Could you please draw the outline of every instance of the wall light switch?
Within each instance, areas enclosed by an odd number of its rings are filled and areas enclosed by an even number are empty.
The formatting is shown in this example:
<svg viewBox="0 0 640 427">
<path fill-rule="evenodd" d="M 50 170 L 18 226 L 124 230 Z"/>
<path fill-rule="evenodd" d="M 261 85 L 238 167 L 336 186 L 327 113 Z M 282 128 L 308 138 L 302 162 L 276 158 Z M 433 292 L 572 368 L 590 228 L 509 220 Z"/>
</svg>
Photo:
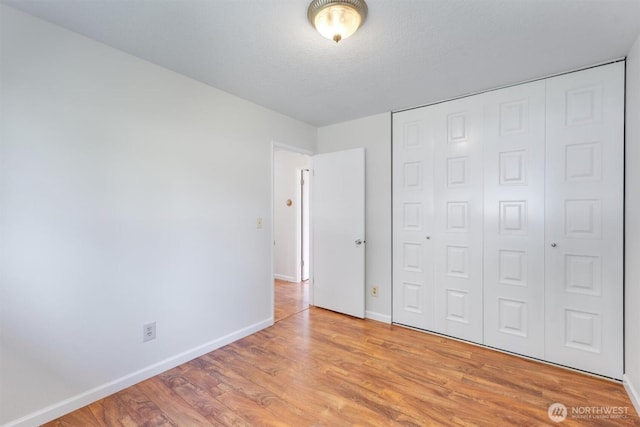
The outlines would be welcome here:
<svg viewBox="0 0 640 427">
<path fill-rule="evenodd" d="M 258 217 L 256 221 L 256 227 L 257 229 L 261 229 L 263 224 L 262 218 L 260 217 Z"/>
</svg>

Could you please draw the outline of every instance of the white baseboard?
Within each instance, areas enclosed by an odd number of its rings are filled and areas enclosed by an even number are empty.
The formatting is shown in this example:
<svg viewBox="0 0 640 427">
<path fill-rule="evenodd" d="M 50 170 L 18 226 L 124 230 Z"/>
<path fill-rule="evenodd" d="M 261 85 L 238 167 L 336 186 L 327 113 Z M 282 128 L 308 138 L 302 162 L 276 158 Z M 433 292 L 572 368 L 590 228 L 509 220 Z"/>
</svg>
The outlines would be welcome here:
<svg viewBox="0 0 640 427">
<path fill-rule="evenodd" d="M 296 277 L 278 274 L 274 274 L 274 277 L 275 279 L 289 282 L 298 282 L 298 280 L 296 278 Z"/>
<path fill-rule="evenodd" d="M 204 344 L 171 357 L 115 380 L 92 389 L 12 421 L 1 427 L 30 427 L 37 426 L 55 419 L 140 382 L 226 345 L 273 325 L 275 319 L 269 318 Z"/>
<path fill-rule="evenodd" d="M 391 317 L 390 315 L 386 315 L 379 313 L 369 311 L 365 311 L 365 318 L 385 323 L 390 324 L 391 324 Z"/>
<path fill-rule="evenodd" d="M 640 390 L 634 387 L 627 375 L 623 375 L 623 384 L 635 409 L 637 414 L 640 416 Z"/>
</svg>

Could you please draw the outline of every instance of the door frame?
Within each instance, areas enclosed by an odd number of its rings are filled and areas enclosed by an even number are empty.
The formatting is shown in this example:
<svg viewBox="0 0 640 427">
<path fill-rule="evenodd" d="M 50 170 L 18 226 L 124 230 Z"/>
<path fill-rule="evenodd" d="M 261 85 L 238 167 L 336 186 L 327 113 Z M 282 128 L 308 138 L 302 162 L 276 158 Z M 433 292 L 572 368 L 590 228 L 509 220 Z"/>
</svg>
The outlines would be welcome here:
<svg viewBox="0 0 640 427">
<path fill-rule="evenodd" d="M 300 179 L 298 203 L 299 207 L 296 214 L 300 221 L 299 236 L 298 243 L 300 247 L 297 254 L 298 260 L 298 269 L 300 276 L 300 281 L 310 280 L 310 256 L 311 246 L 310 237 L 311 233 L 310 210 L 310 184 L 311 168 L 298 170 Z M 307 274 L 305 280 L 305 269 Z"/>
<path fill-rule="evenodd" d="M 270 285 L 271 319 L 271 324 L 274 324 L 275 314 L 275 291 L 274 287 L 275 273 L 274 265 L 275 259 L 274 246 L 275 232 L 274 225 L 275 203 L 274 199 L 275 195 L 275 181 L 274 177 L 275 171 L 275 151 L 287 151 L 306 155 L 311 157 L 315 154 L 313 151 L 298 147 L 278 142 L 272 140 L 270 152 L 270 219 L 269 223 L 270 227 L 270 274 L 269 281 Z M 309 235 L 309 241 L 310 245 L 309 256 L 309 304 L 313 305 L 313 275 L 312 248 L 311 244 L 313 240 L 312 229 L 310 226 Z M 312 210 L 309 206 L 309 223 L 312 224 Z"/>
</svg>

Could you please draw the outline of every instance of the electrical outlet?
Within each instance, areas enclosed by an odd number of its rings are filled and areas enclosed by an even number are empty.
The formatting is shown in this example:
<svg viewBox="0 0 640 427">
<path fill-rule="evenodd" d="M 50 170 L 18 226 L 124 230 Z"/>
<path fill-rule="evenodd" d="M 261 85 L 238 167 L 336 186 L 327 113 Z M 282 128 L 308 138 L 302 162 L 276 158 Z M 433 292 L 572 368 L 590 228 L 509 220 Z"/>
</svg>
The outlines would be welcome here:
<svg viewBox="0 0 640 427">
<path fill-rule="evenodd" d="M 258 217 L 256 221 L 256 227 L 257 229 L 261 229 L 263 225 L 263 221 L 261 217 Z"/>
<path fill-rule="evenodd" d="M 371 288 L 371 295 L 374 297 L 378 297 L 378 291 L 379 291 L 377 286 L 375 286 Z"/>
<path fill-rule="evenodd" d="M 156 337 L 156 321 L 149 323 L 143 325 L 143 342 L 147 342 L 155 339 Z"/>
</svg>

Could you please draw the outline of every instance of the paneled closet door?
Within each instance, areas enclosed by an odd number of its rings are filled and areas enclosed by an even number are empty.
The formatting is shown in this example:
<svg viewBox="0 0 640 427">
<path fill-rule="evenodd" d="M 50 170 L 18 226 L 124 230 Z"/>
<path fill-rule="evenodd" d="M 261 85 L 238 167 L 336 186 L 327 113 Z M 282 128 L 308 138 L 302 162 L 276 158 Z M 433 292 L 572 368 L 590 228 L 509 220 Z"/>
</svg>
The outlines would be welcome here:
<svg viewBox="0 0 640 427">
<path fill-rule="evenodd" d="M 544 358 L 544 177 L 545 155 L 545 81 L 539 81 L 491 92 L 485 94 L 484 168 L 484 213 L 485 217 L 484 252 L 484 344 L 536 358 Z"/>
<path fill-rule="evenodd" d="M 618 379 L 622 378 L 623 348 L 623 169 L 624 63 L 610 65 L 547 79 L 546 198 L 546 360 Z"/>
<path fill-rule="evenodd" d="M 433 169 L 434 173 L 433 187 L 434 211 L 433 236 L 435 307 L 435 331 L 482 344 L 483 336 L 483 289 L 482 285 L 483 233 L 483 167 L 482 142 L 483 122 L 482 97 L 474 96 L 440 104 L 430 107 L 434 137 Z"/>
<path fill-rule="evenodd" d="M 435 330 L 435 292 L 433 282 L 433 241 L 431 237 L 433 230 L 433 137 L 427 110 L 423 108 L 404 112 L 393 116 L 393 219 L 393 322 L 424 329 Z"/>
</svg>

